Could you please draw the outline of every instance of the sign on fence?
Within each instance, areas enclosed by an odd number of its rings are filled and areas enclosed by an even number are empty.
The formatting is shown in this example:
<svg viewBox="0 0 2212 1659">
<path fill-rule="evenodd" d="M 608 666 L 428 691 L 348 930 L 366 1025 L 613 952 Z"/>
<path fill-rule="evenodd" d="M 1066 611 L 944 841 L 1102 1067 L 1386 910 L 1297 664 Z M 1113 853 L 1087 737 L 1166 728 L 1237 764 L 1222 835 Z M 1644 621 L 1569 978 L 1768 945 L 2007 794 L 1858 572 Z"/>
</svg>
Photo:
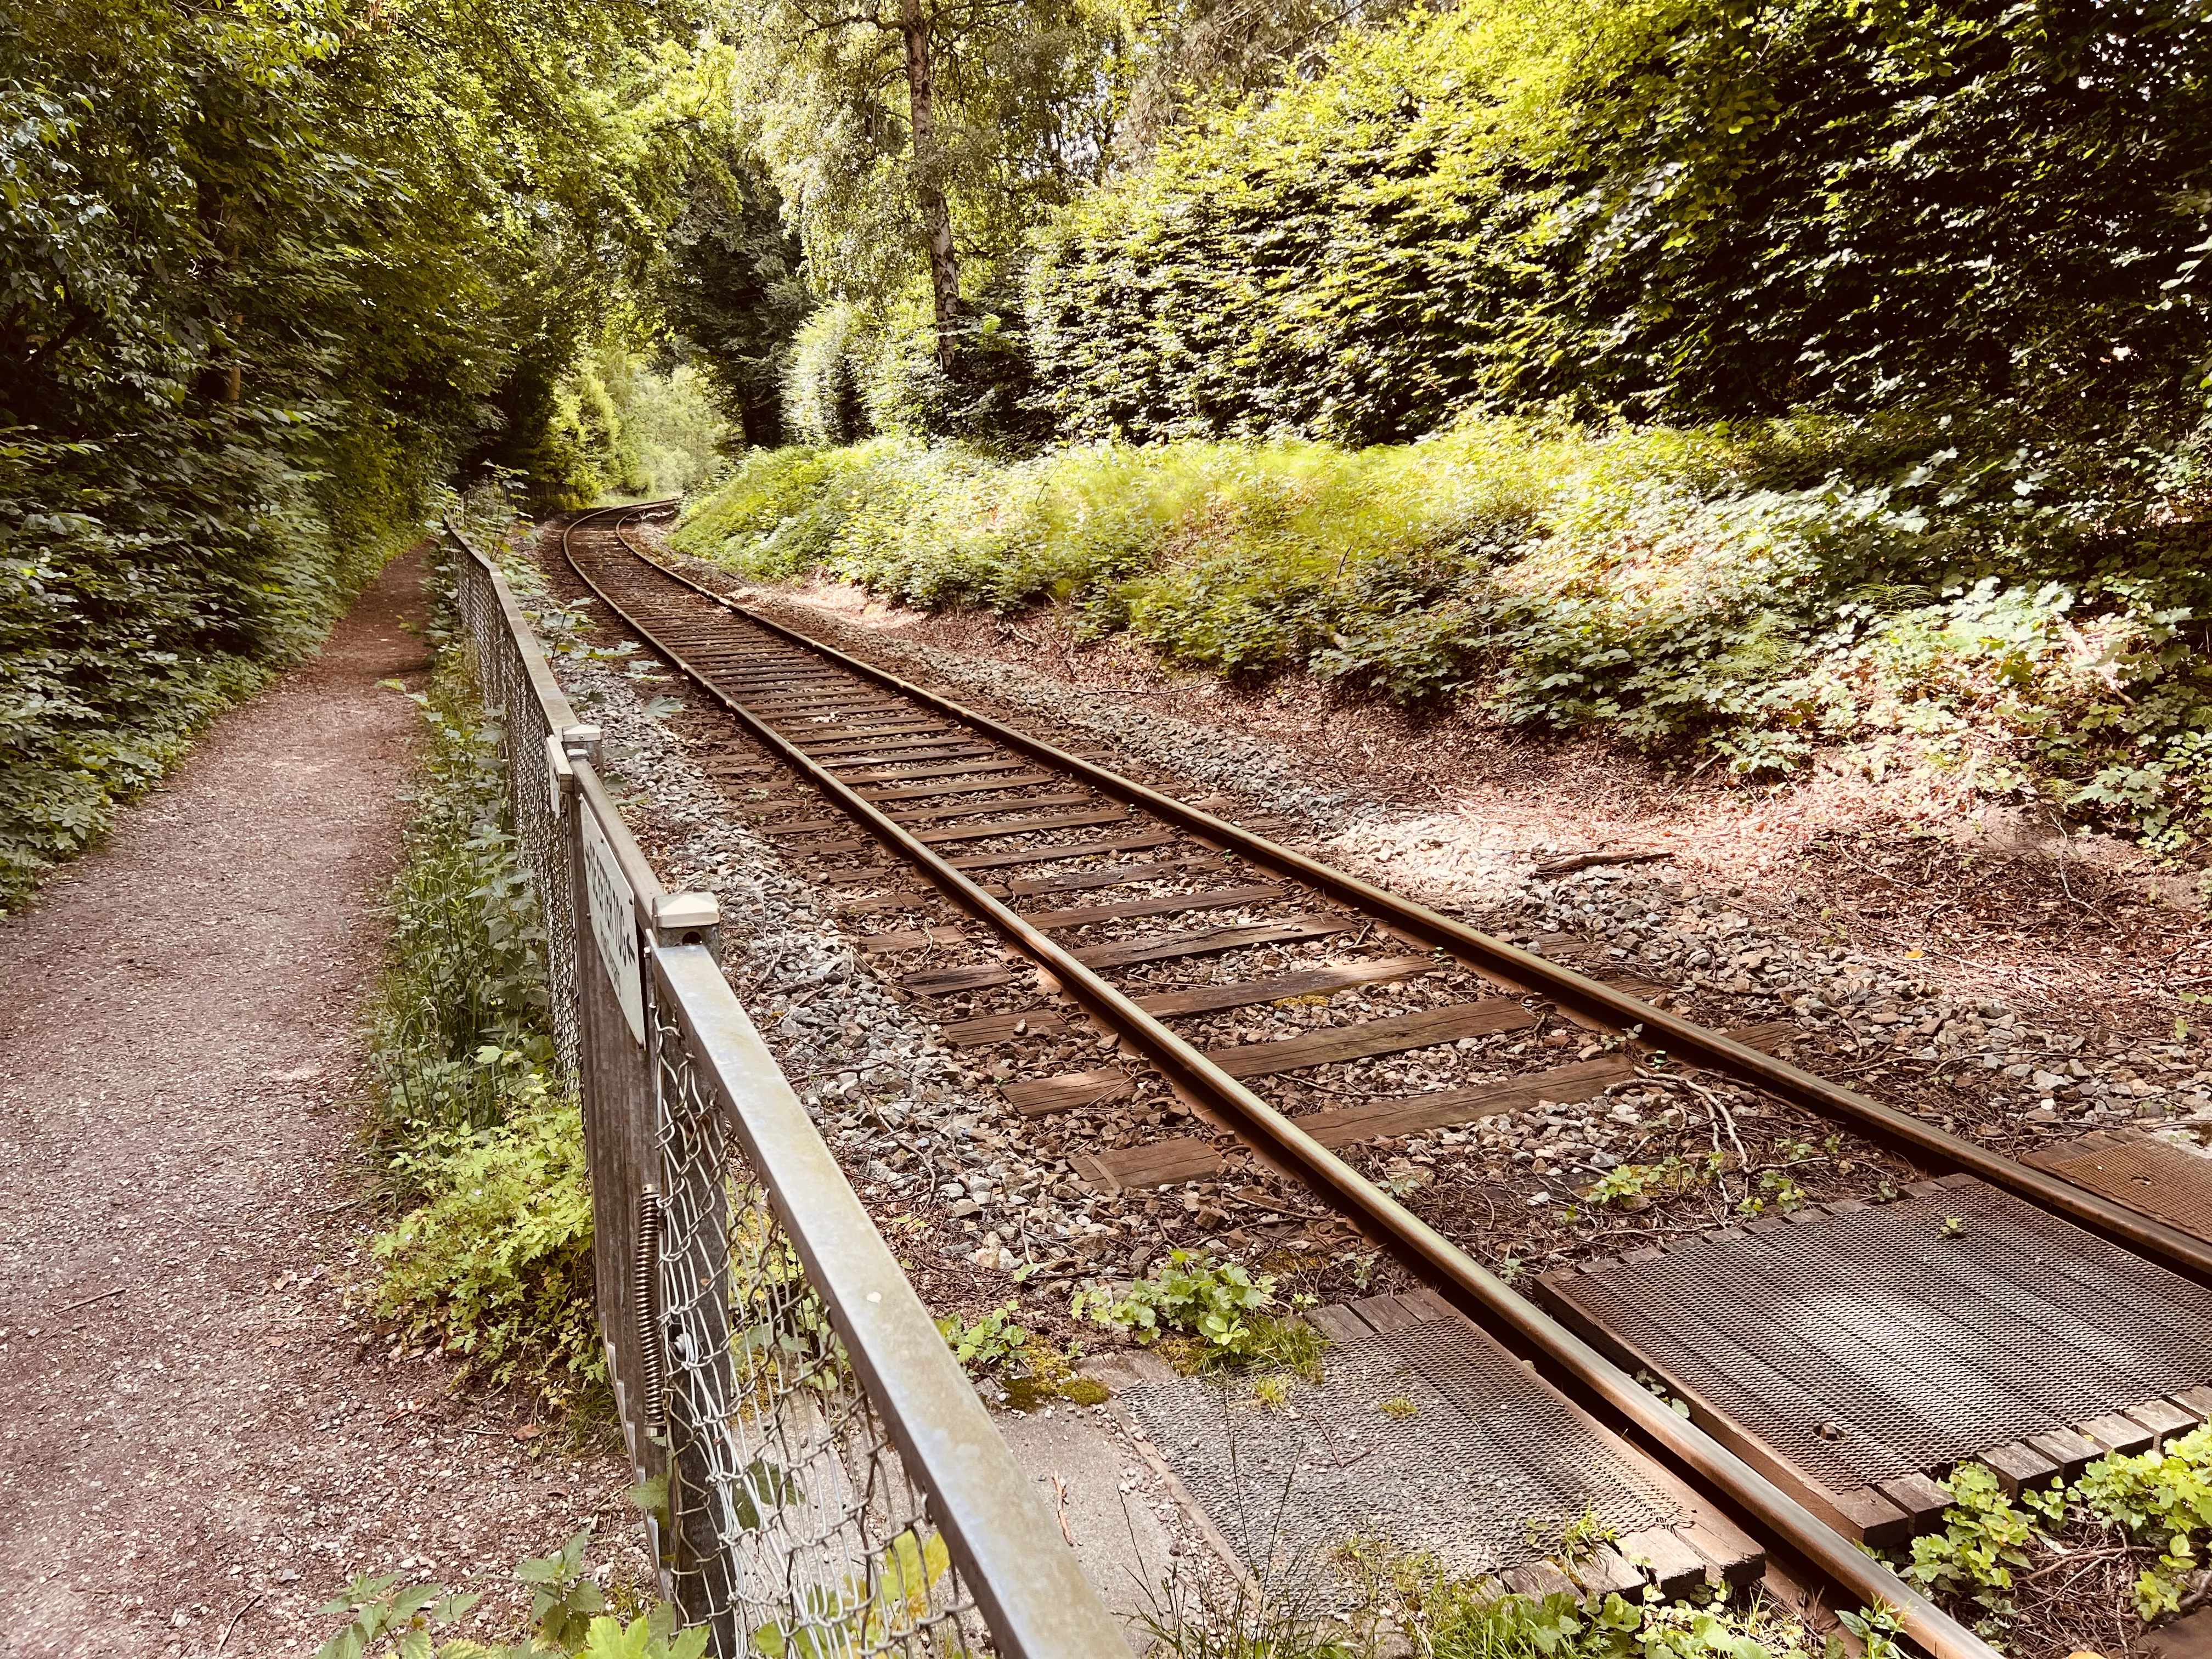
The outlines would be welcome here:
<svg viewBox="0 0 2212 1659">
<path fill-rule="evenodd" d="M 641 1046 L 645 1036 L 641 965 L 633 890 L 593 811 L 579 800 L 585 869 L 592 927 L 600 960 L 613 988 L 633 1039 Z"/>
</svg>

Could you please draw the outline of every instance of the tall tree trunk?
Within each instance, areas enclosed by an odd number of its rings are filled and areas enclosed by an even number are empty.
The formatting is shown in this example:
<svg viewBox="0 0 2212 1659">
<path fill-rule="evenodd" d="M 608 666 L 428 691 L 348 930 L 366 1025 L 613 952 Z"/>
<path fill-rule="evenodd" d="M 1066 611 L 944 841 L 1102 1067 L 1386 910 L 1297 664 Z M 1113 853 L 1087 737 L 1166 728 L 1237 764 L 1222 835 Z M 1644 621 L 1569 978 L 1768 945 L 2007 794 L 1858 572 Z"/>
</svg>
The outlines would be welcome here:
<svg viewBox="0 0 2212 1659">
<path fill-rule="evenodd" d="M 923 15 L 922 0 L 902 0 L 901 27 L 910 98 L 913 169 L 916 198 L 929 247 L 939 365 L 948 374 L 952 369 L 956 337 L 955 327 L 962 306 L 948 202 L 943 187 L 942 160 L 938 149 L 934 103 L 933 70 L 929 27 Z"/>
</svg>

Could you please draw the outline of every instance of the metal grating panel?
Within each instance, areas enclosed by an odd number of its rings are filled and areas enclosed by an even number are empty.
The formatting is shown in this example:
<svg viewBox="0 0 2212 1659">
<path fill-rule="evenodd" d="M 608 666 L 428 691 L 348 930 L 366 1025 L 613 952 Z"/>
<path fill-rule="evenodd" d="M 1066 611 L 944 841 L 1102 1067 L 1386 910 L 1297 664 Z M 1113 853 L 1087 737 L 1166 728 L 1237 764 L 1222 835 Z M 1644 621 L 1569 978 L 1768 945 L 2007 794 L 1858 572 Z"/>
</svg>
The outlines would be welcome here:
<svg viewBox="0 0 2212 1659">
<path fill-rule="evenodd" d="M 2063 1151 L 2032 1160 L 2069 1182 L 2170 1224 L 2200 1238 L 2212 1241 L 2212 1159 L 2160 1141 L 2144 1141 L 2078 1153 Z"/>
<path fill-rule="evenodd" d="M 1547 1280 L 1546 1289 L 1629 1345 L 1659 1374 L 1764 1442 L 1816 1483 L 1840 1492 L 1942 1466 L 2023 1437 L 2065 1427 L 2212 1379 L 2212 1293 L 1989 1185 L 1969 1182 L 1937 1194 L 1794 1224 L 1698 1238 L 1653 1260 Z"/>
<path fill-rule="evenodd" d="M 1552 1392 L 1462 1320 L 1437 1318 L 1329 1348 L 1321 1383 L 1298 1383 L 1288 1410 L 1269 1409 L 1253 1397 L 1249 1383 L 1192 1378 L 1134 1389 L 1127 1396 L 1146 1432 L 1223 1534 L 1255 1567 L 1273 1559 L 1311 1564 L 1353 1538 L 1382 1541 L 1397 1552 L 1431 1553 L 1448 1573 L 1471 1576 L 1499 1571 L 1556 1551 L 1564 1525 L 1589 1509 L 1622 1534 L 1674 1522 L 1678 1507 Z M 1405 1400 L 1413 1413 L 1396 1417 L 1376 1409 L 1380 1401 Z"/>
</svg>

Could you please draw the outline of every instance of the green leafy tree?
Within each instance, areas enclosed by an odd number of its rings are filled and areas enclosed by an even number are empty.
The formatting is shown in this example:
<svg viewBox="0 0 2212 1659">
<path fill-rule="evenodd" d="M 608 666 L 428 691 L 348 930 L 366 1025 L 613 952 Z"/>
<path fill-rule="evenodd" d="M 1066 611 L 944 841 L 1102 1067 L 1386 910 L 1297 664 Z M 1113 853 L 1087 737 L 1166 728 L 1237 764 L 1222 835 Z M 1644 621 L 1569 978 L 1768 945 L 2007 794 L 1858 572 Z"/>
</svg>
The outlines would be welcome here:
<svg viewBox="0 0 2212 1659">
<path fill-rule="evenodd" d="M 883 307 L 917 281 L 927 296 L 938 369 L 952 374 L 972 292 L 989 286 L 1042 215 L 1102 175 L 1109 158 L 1115 100 L 1113 65 L 1123 25 L 1117 13 L 1085 0 L 740 0 L 734 22 L 741 46 L 735 76 L 741 128 L 791 209 L 817 292 Z M 982 282 L 963 276 L 980 264 Z"/>
</svg>

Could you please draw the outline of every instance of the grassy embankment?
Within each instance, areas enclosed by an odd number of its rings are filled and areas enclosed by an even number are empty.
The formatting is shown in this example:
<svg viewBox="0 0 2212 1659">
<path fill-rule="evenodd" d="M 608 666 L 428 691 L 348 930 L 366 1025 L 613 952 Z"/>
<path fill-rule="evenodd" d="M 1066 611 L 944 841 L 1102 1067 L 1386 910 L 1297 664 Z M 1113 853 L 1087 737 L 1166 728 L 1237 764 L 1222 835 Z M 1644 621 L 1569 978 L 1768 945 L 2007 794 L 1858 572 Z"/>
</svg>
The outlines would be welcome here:
<svg viewBox="0 0 2212 1659">
<path fill-rule="evenodd" d="M 1951 799 L 2038 799 L 2181 854 L 2205 830 L 2212 787 L 2212 684 L 2202 647 L 2209 580 L 2169 532 L 2199 516 L 2205 483 L 2193 457 L 2130 472 L 2093 453 L 2024 449 L 1999 434 L 1817 417 L 1708 427 L 1613 429 L 1469 416 L 1423 442 L 1346 449 L 1323 443 L 1175 441 L 1066 447 L 1024 460 L 890 436 L 842 448 L 757 452 L 684 520 L 675 545 L 763 580 L 824 572 L 919 607 L 1066 605 L 1086 635 L 1127 635 L 1173 664 L 1250 682 L 1310 674 L 1352 697 L 1473 711 L 1510 726 L 1612 739 L 1686 769 L 1775 780 L 1820 763 L 1881 775 L 1913 768 Z"/>
</svg>

